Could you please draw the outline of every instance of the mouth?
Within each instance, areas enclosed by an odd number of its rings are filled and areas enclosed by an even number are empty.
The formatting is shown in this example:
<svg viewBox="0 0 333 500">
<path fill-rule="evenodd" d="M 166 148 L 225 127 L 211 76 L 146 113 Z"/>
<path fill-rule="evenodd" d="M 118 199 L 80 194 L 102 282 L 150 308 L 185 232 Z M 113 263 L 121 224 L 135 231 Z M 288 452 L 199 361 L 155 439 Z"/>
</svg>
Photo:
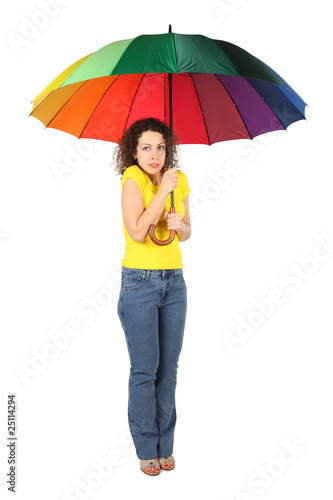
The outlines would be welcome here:
<svg viewBox="0 0 333 500">
<path fill-rule="evenodd" d="M 157 163 L 153 163 L 148 165 L 153 168 L 156 168 L 160 165 Z"/>
</svg>

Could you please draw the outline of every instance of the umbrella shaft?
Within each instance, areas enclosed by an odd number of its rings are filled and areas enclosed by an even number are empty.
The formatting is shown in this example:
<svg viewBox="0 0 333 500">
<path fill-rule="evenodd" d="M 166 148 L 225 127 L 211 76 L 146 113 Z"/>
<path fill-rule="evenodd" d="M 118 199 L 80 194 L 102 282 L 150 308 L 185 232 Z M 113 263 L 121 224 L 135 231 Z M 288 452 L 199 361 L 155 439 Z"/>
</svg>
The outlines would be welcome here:
<svg viewBox="0 0 333 500">
<path fill-rule="evenodd" d="M 170 165 L 172 169 L 173 167 L 173 137 L 172 110 L 172 74 L 170 73 L 168 74 L 169 84 L 169 127 L 171 131 L 171 139 L 170 160 Z M 173 208 L 174 204 L 174 192 L 172 189 L 171 196 L 171 205 Z"/>
</svg>

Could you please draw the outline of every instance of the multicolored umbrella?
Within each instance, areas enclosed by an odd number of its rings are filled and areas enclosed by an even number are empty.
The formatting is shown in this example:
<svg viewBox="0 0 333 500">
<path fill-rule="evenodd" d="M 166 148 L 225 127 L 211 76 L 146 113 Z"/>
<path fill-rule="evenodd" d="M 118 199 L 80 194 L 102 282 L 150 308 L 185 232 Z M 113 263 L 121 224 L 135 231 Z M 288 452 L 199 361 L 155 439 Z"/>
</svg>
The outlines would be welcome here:
<svg viewBox="0 0 333 500">
<path fill-rule="evenodd" d="M 279 75 L 264 63 L 236 45 L 200 35 L 181 34 L 173 33 L 170 25 L 168 34 L 144 35 L 111 43 L 74 63 L 49 84 L 33 101 L 33 107 L 30 115 L 39 119 L 46 127 L 62 130 L 80 138 L 92 138 L 117 143 L 124 132 L 136 120 L 152 116 L 161 120 L 174 130 L 180 144 L 207 144 L 236 139 L 251 139 L 261 134 L 276 130 L 285 130 L 291 123 L 305 118 L 305 103 Z M 154 234 L 155 226 L 151 225 L 149 235 L 156 244 L 165 245 L 173 240 L 176 231 L 171 231 L 168 239 L 163 241 L 157 240 Z M 170 212 L 175 212 L 172 191 Z"/>
</svg>

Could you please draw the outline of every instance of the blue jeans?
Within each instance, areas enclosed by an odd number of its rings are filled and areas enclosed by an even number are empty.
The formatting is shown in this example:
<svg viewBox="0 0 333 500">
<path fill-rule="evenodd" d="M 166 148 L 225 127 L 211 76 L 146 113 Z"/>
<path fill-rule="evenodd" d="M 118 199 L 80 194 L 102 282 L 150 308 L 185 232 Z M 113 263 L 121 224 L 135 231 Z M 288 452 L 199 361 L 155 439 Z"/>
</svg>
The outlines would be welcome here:
<svg viewBox="0 0 333 500">
<path fill-rule="evenodd" d="M 160 269 L 156 270 L 128 268 L 122 266 L 121 288 L 117 309 L 126 340 L 130 361 L 128 408 L 128 422 L 138 458 L 144 460 L 168 456 L 173 453 L 173 444 L 176 419 L 175 394 L 177 378 L 178 361 L 183 341 L 187 304 L 187 289 L 183 274 L 183 269 Z"/>
</svg>

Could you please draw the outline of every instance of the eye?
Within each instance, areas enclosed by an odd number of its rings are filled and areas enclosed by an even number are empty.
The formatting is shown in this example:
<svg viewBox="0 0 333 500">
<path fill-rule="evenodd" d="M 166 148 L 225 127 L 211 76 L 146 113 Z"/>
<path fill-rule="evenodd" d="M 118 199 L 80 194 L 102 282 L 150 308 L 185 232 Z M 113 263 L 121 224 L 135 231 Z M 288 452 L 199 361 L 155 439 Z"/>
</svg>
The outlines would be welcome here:
<svg viewBox="0 0 333 500">
<path fill-rule="evenodd" d="M 143 150 L 148 150 L 149 148 L 149 146 L 145 146 L 144 148 L 143 146 Z"/>
<path fill-rule="evenodd" d="M 158 149 L 165 149 L 163 145 L 162 145 L 158 147 L 160 148 Z"/>
</svg>

